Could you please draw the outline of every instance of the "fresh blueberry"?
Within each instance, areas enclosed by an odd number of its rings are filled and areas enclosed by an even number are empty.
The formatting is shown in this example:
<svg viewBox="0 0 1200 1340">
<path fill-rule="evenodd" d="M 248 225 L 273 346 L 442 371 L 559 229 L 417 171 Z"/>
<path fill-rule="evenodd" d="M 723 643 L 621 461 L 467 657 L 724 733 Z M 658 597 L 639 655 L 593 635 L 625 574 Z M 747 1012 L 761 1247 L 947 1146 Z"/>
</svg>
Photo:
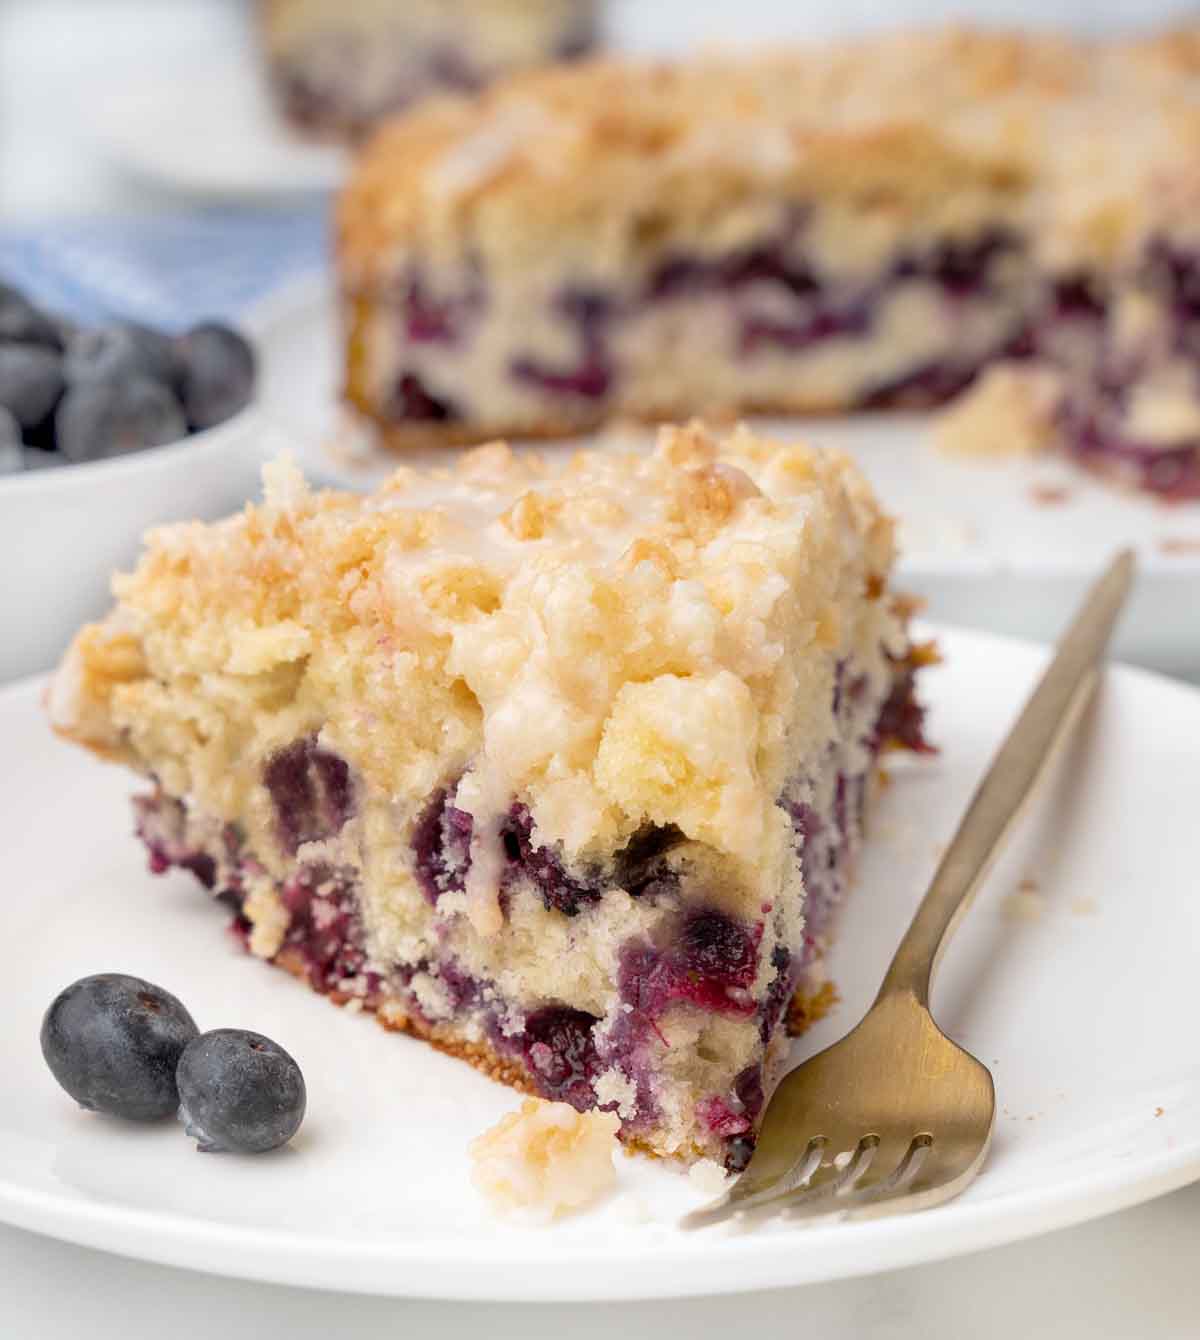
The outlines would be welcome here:
<svg viewBox="0 0 1200 1340">
<path fill-rule="evenodd" d="M 726 1146 L 725 1165 L 728 1171 L 734 1173 L 740 1173 L 747 1167 L 754 1152 L 755 1144 L 754 1140 L 749 1137 L 742 1135 L 729 1140 Z"/>
<path fill-rule="evenodd" d="M 54 420 L 58 449 L 72 462 L 95 460 L 172 442 L 186 436 L 187 424 L 178 401 L 172 392 L 159 382 L 139 377 L 125 383 L 96 382 L 69 387 L 60 403 Z"/>
<path fill-rule="evenodd" d="M 139 978 L 113 972 L 83 978 L 65 989 L 54 999 L 43 1019 L 40 1037 L 42 1054 L 59 1084 L 84 1108 L 133 1120 L 153 1120 L 172 1115 L 179 1103 L 175 1069 L 187 1044 L 199 1034 L 196 1024 L 179 1000 L 164 990 Z"/>
<path fill-rule="evenodd" d="M 24 470 L 33 471 L 49 468 L 59 468 L 70 464 L 60 452 L 34 447 L 26 447 L 24 451 Z"/>
<path fill-rule="evenodd" d="M 253 395 L 256 367 L 254 351 L 248 342 L 234 330 L 217 323 L 205 323 L 194 327 L 177 341 L 177 351 L 182 367 L 181 394 L 189 425 L 195 431 L 210 427 L 226 420 L 249 403 Z"/>
<path fill-rule="evenodd" d="M 0 344 L 0 405 L 8 409 L 24 429 L 32 429 L 46 419 L 61 396 L 64 387 L 61 356 L 49 347 L 26 344 Z"/>
<path fill-rule="evenodd" d="M 63 346 L 60 330 L 52 318 L 39 310 L 17 289 L 0 281 L 0 343 L 15 343 L 39 345 L 55 350 L 61 350 Z"/>
<path fill-rule="evenodd" d="M 684 969 L 700 978 L 726 985 L 746 987 L 753 981 L 757 964 L 756 944 L 744 928 L 720 913 L 704 911 L 694 914 L 685 922 L 680 939 L 680 960 Z"/>
<path fill-rule="evenodd" d="M 24 467 L 20 427 L 12 413 L 0 404 L 0 475 L 19 472 Z"/>
<path fill-rule="evenodd" d="M 592 1029 L 598 1021 L 594 1015 L 564 1006 L 548 1006 L 537 1011 L 527 1019 L 521 1045 L 526 1060 L 543 1095 L 554 1100 L 567 1102 L 581 1112 L 593 1107 L 597 1098 L 591 1082 L 601 1069 Z"/>
<path fill-rule="evenodd" d="M 138 324 L 125 322 L 78 330 L 69 340 L 64 361 L 64 371 L 68 383 L 73 385 L 97 382 L 122 382 L 144 378 L 174 389 L 179 382 L 181 371 L 173 341 L 162 333 Z"/>
<path fill-rule="evenodd" d="M 299 1128 L 306 1110 L 306 1089 L 299 1066 L 287 1052 L 272 1040 L 251 1031 L 225 1028 L 205 1033 L 189 1043 L 178 1064 L 179 1116 L 188 1134 L 196 1139 L 201 1152 L 263 1153 L 286 1143 Z"/>
</svg>

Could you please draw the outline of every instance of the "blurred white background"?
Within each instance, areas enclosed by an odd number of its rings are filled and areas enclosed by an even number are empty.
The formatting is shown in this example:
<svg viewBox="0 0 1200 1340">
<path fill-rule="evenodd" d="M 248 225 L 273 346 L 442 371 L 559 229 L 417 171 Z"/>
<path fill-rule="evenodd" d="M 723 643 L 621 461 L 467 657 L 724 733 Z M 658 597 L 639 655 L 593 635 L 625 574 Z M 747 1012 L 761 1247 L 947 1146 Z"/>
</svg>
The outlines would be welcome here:
<svg viewBox="0 0 1200 1340">
<path fill-rule="evenodd" d="M 129 84 L 197 63 L 246 69 L 248 79 L 257 75 L 246 33 L 252 14 L 252 0 L 0 0 L 0 216 L 16 217 L 55 212 L 89 213 L 155 209 L 179 203 L 140 183 L 137 191 L 96 149 L 90 129 L 100 101 Z M 608 23 L 615 44 L 643 51 L 671 52 L 686 44 L 722 41 L 749 45 L 788 30 L 799 36 L 862 31 L 902 23 L 934 23 L 956 18 L 985 22 L 1067 27 L 1077 31 L 1102 32 L 1169 21 L 1199 11 L 1194 0 L 932 0 L 837 0 L 611 0 Z"/>
</svg>

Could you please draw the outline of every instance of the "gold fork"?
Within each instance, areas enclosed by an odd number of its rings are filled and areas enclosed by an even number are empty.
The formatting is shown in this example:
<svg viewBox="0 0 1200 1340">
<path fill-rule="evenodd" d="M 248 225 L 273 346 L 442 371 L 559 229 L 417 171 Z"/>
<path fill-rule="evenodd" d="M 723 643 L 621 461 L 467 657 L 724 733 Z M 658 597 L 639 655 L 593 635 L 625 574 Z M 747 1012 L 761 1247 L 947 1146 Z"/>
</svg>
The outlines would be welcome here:
<svg viewBox="0 0 1200 1340">
<path fill-rule="evenodd" d="M 976 793 L 893 960 L 871 1010 L 849 1035 L 790 1072 L 778 1087 L 765 1114 L 755 1151 L 744 1173 L 721 1200 L 684 1218 L 682 1227 L 699 1228 L 737 1215 L 753 1218 L 777 1214 L 799 1219 L 834 1213 L 863 1217 L 931 1207 L 954 1197 L 972 1181 L 987 1155 L 995 1116 L 994 1085 L 988 1068 L 938 1030 L 928 1006 L 932 977 L 942 953 L 1056 746 L 1065 739 L 1092 691 L 1113 626 L 1128 593 L 1134 570 L 1133 554 L 1123 550 L 1095 584 Z"/>
</svg>

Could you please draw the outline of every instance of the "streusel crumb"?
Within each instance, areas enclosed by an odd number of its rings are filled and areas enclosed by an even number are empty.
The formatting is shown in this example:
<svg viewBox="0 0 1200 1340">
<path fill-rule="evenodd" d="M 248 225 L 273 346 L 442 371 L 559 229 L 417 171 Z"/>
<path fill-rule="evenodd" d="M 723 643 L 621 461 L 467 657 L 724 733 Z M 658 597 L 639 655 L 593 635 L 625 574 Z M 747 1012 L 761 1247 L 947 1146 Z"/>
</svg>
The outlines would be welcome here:
<svg viewBox="0 0 1200 1340">
<path fill-rule="evenodd" d="M 470 1145 L 473 1183 L 497 1210 L 505 1211 L 522 1210 L 548 1220 L 586 1207 L 612 1188 L 617 1181 L 612 1159 L 620 1122 L 614 1114 L 597 1112 L 579 1113 L 568 1104 L 526 1099 L 518 1111 L 509 1113 Z"/>
<path fill-rule="evenodd" d="M 939 415 L 935 429 L 935 444 L 946 454 L 982 456 L 1025 455 L 1040 452 L 1054 445 L 1056 414 L 1062 403 L 1064 383 L 1058 372 L 1044 365 L 1001 362 L 988 369 L 972 389 Z"/>
<path fill-rule="evenodd" d="M 715 1160 L 703 1159 L 692 1165 L 689 1170 L 688 1181 L 698 1192 L 709 1198 L 714 1198 L 724 1193 L 729 1184 L 727 1173 Z"/>
</svg>

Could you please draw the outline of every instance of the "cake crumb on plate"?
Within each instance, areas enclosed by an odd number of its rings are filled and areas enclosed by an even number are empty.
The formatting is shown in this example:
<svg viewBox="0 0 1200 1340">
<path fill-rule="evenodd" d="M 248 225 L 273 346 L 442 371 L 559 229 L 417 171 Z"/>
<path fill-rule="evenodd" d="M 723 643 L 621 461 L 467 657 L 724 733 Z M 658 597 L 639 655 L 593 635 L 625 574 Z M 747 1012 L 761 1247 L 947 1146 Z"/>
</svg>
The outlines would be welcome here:
<svg viewBox="0 0 1200 1340">
<path fill-rule="evenodd" d="M 708 1197 L 714 1197 L 724 1194 L 729 1184 L 726 1172 L 715 1160 L 703 1159 L 694 1164 L 688 1171 L 688 1181 L 697 1191 Z"/>
<path fill-rule="evenodd" d="M 617 1183 L 613 1162 L 619 1119 L 611 1113 L 580 1113 L 568 1104 L 526 1099 L 517 1111 L 509 1113 L 470 1144 L 473 1185 L 500 1211 L 525 1210 L 546 1221 L 589 1205 Z"/>
<path fill-rule="evenodd" d="M 1040 920 L 1046 909 L 1046 900 L 1034 880 L 1027 878 L 1022 880 L 1015 891 L 1009 895 L 1004 904 L 1004 912 L 1010 920 L 1032 922 Z"/>
<path fill-rule="evenodd" d="M 1062 385 L 1058 374 L 1050 369 L 1013 362 L 999 362 L 984 372 L 974 387 L 937 417 L 934 434 L 936 446 L 946 454 L 991 457 L 1034 454 L 1046 450 L 1051 444 L 1062 397 Z"/>
</svg>

